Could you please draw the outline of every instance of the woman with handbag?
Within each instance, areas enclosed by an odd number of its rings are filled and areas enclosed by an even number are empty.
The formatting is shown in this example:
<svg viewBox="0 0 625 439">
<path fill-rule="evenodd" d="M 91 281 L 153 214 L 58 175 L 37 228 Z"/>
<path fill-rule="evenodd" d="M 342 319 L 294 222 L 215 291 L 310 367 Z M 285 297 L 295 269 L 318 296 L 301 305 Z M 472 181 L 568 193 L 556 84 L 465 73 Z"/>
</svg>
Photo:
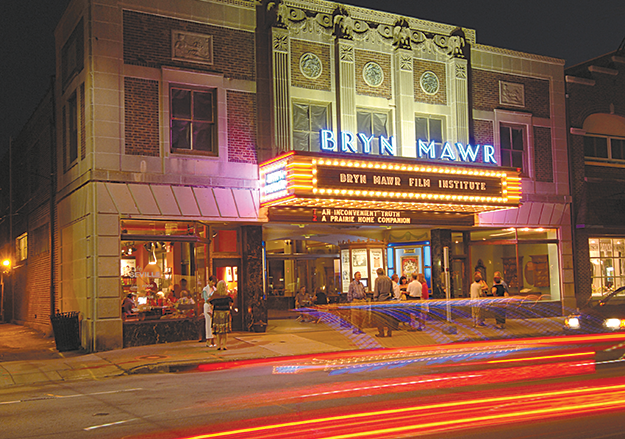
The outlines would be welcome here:
<svg viewBox="0 0 625 439">
<path fill-rule="evenodd" d="M 233 300 L 228 294 L 226 284 L 223 280 L 222 280 L 217 283 L 216 289 L 209 301 L 213 307 L 213 332 L 216 337 L 217 341 L 218 350 L 226 350 L 227 334 L 231 329 L 231 321 L 230 312 Z"/>
</svg>

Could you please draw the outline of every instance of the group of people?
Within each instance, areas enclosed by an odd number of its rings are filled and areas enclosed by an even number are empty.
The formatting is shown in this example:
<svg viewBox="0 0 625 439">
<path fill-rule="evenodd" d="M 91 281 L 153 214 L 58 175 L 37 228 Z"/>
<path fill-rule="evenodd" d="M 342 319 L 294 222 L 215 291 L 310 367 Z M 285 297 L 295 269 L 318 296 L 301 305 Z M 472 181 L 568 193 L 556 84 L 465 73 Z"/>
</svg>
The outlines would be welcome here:
<svg viewBox="0 0 625 439">
<path fill-rule="evenodd" d="M 202 297 L 204 300 L 204 308 L 206 339 L 206 347 L 217 347 L 218 350 L 227 350 L 227 333 L 231 331 L 231 317 L 230 313 L 233 302 L 232 298 L 228 293 L 226 284 L 223 280 L 218 281 L 216 276 L 210 275 L 208 284 L 202 291 Z M 215 338 L 218 340 L 215 345 Z"/>
<path fill-rule="evenodd" d="M 309 307 L 315 305 L 328 305 L 328 300 L 327 296 L 322 290 L 318 290 L 315 295 L 311 295 L 307 290 L 306 286 L 302 286 L 299 290 L 295 297 L 295 308 L 297 309 Z M 306 322 L 319 321 L 316 319 L 308 313 L 302 313 L 299 318 L 301 322 Z"/>
<path fill-rule="evenodd" d="M 474 281 L 471 285 L 470 290 L 470 297 L 474 300 L 478 300 L 487 297 L 509 297 L 509 286 L 503 280 L 499 271 L 496 271 L 493 276 L 493 284 L 490 288 L 479 271 L 474 273 Z M 505 304 L 498 304 L 490 300 L 491 306 L 489 306 L 495 317 L 495 327 L 501 329 L 505 329 L 506 317 L 506 311 Z M 480 303 L 476 303 L 472 308 L 473 327 L 486 326 L 485 321 L 485 315 L 486 307 Z"/>
<path fill-rule="evenodd" d="M 408 283 L 405 276 L 400 277 L 395 273 L 390 279 L 381 267 L 376 270 L 377 276 L 374 286 L 373 300 L 377 302 L 384 302 L 394 300 L 427 300 L 429 296 L 429 289 L 423 273 L 412 273 L 412 282 Z M 353 332 L 357 334 L 363 333 L 363 326 L 366 313 L 361 307 L 366 301 L 366 290 L 361 281 L 362 277 L 361 272 L 354 272 L 354 280 L 350 283 L 347 295 L 347 300 L 351 305 L 351 321 L 354 328 Z M 387 313 L 381 311 L 376 313 L 375 321 L 378 330 L 377 337 L 392 337 L 392 331 L 398 329 L 399 321 Z M 425 322 L 429 309 L 426 302 L 421 308 L 421 311 L 411 314 L 411 323 L 409 331 L 422 331 L 425 327 Z"/>
</svg>

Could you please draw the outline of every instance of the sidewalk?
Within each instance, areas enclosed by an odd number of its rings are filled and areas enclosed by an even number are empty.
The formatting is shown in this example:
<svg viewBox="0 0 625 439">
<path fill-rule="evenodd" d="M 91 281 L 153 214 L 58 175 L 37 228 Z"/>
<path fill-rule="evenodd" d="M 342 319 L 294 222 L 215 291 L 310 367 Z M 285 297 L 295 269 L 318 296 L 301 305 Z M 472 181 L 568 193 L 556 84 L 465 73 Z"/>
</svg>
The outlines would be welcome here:
<svg viewBox="0 0 625 439">
<path fill-rule="evenodd" d="M 377 328 L 367 328 L 364 334 L 353 334 L 351 328 L 342 327 L 334 321 L 315 323 L 302 323 L 292 318 L 270 320 L 266 333 L 235 332 L 228 335 L 228 348 L 225 352 L 210 348 L 196 340 L 128 348 L 91 354 L 79 351 L 60 353 L 55 349 L 54 340 L 43 337 L 31 329 L 11 324 L 0 324 L 0 389 L 14 386 L 90 379 L 95 380 L 131 374 L 172 372 L 194 369 L 200 365 L 226 362 L 367 349 L 393 348 L 445 344 L 464 341 L 556 335 L 562 335 L 562 317 L 552 318 L 517 320 L 509 319 L 505 330 L 496 329 L 490 320 L 486 327 L 473 328 L 470 321 L 454 321 L 458 334 L 447 334 L 443 332 L 444 321 L 428 321 L 424 332 L 408 332 L 404 326 L 393 332 L 393 338 L 376 338 Z"/>
</svg>

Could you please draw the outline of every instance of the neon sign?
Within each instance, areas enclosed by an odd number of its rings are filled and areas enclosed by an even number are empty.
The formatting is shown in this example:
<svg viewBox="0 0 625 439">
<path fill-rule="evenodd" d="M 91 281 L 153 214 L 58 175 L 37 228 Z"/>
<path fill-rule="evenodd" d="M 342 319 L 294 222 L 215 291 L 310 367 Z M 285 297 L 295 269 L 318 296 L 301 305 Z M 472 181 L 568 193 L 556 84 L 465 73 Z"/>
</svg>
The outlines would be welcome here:
<svg viewBox="0 0 625 439">
<path fill-rule="evenodd" d="M 373 144 L 374 136 L 368 136 L 364 133 L 358 133 L 356 137 L 352 132 L 341 131 L 338 139 L 332 130 L 320 130 L 320 148 L 322 152 L 330 152 L 371 154 L 375 153 L 382 155 L 397 156 L 397 148 L 394 135 L 389 137 L 378 136 L 378 152 L 373 152 Z M 491 145 L 464 145 L 460 142 L 453 144 L 447 141 L 440 147 L 433 141 L 428 142 L 418 139 L 417 158 L 424 159 L 458 161 L 472 163 L 478 162 L 478 158 L 482 151 L 482 162 L 486 164 L 497 164 L 495 157 L 495 148 Z"/>
<path fill-rule="evenodd" d="M 287 186 L 287 174 L 285 168 L 278 168 L 276 171 L 270 172 L 265 175 L 265 181 L 264 190 L 266 194 L 270 194 L 281 191 L 286 190 Z"/>
</svg>

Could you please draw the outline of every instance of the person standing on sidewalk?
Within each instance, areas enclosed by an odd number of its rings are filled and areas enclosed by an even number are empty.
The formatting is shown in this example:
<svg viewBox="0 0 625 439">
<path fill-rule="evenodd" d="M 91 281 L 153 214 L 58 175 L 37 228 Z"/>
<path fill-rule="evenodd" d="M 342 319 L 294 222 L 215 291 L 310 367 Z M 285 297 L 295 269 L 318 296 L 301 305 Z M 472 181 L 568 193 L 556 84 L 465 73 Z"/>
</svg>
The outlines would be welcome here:
<svg viewBox="0 0 625 439">
<path fill-rule="evenodd" d="M 351 323 L 353 326 L 353 333 L 360 334 L 364 332 L 363 330 L 364 320 L 367 312 L 362 308 L 366 303 L 366 293 L 364 285 L 361 282 L 361 272 L 354 272 L 354 279 L 349 286 L 347 296 L 347 302 L 351 304 L 350 314 Z"/>
<path fill-rule="evenodd" d="M 482 285 L 482 278 L 480 272 L 475 272 L 474 277 L 474 281 L 470 287 L 470 298 L 474 303 L 471 308 L 472 309 L 473 327 L 481 326 L 485 326 L 483 313 L 483 309 L 480 303 L 480 299 L 484 296 Z"/>
<path fill-rule="evenodd" d="M 387 276 L 382 268 L 378 268 L 376 272 L 378 276 L 375 281 L 373 301 L 382 302 L 390 301 L 393 296 L 393 288 L 391 279 Z M 385 337 L 384 328 L 387 328 L 386 337 L 392 337 L 392 331 L 396 326 L 395 320 L 392 316 L 388 314 L 389 309 L 383 309 L 381 306 L 376 313 L 377 318 L 376 318 L 378 330 L 377 337 Z"/>
<path fill-rule="evenodd" d="M 205 320 L 206 344 L 207 347 L 215 347 L 215 343 L 213 334 L 212 329 L 212 325 L 213 307 L 209 301 L 213 294 L 216 289 L 217 278 L 214 274 L 209 277 L 209 282 L 207 286 L 202 290 L 202 297 L 204 301 L 204 306 L 203 304 Z"/>
<path fill-rule="evenodd" d="M 414 272 L 412 274 L 412 281 L 408 285 L 406 290 L 407 296 L 407 300 L 421 300 L 423 291 L 423 287 L 422 283 L 418 279 L 418 273 Z M 422 313 L 411 312 L 410 315 L 411 318 L 410 323 L 410 328 L 407 330 L 411 332 L 423 330 Z"/>
<path fill-rule="evenodd" d="M 231 321 L 230 312 L 233 300 L 228 294 L 226 284 L 223 280 L 222 280 L 217 283 L 216 289 L 209 301 L 213 307 L 213 332 L 216 334 L 218 350 L 227 350 L 226 346 L 227 342 L 227 334 L 231 329 Z"/>
<path fill-rule="evenodd" d="M 506 321 L 506 304 L 504 299 L 502 298 L 510 296 L 507 290 L 507 285 L 501 280 L 501 276 L 500 272 L 495 272 L 493 281 L 492 294 L 495 297 L 501 298 L 493 307 L 493 309 L 495 316 L 496 327 L 500 329 L 504 329 Z"/>
</svg>

